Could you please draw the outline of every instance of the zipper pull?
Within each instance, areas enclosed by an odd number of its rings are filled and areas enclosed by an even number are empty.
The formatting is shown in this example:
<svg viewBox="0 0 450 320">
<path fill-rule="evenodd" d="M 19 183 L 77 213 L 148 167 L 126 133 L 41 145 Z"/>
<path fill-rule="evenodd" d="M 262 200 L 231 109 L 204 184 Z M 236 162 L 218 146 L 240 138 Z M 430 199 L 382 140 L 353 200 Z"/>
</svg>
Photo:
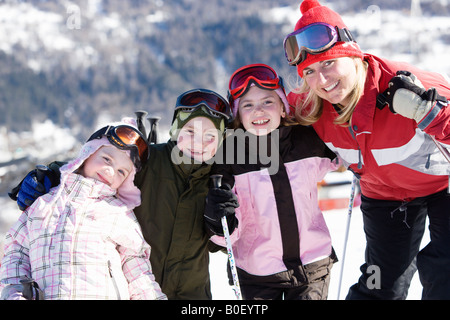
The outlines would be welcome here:
<svg viewBox="0 0 450 320">
<path fill-rule="evenodd" d="M 431 154 L 429 154 L 427 160 L 426 165 L 425 163 L 425 168 L 428 169 L 429 169 L 431 161 L 430 156 L 431 158 Z"/>
<path fill-rule="evenodd" d="M 118 300 L 121 300 L 121 298 L 119 290 L 115 279 L 113 275 L 112 268 L 110 260 L 108 260 L 107 263 L 108 268 L 110 276 L 112 280 L 113 285 L 117 296 Z"/>
<path fill-rule="evenodd" d="M 359 147 L 358 148 L 358 163 L 357 167 L 358 169 L 362 169 L 362 164 L 361 155 L 361 151 Z"/>
<path fill-rule="evenodd" d="M 358 146 L 358 162 L 357 167 L 358 169 L 362 169 L 362 157 L 360 147 L 358 143 L 357 142 L 356 137 L 352 128 L 354 127 L 351 125 L 347 128 L 349 128 L 349 131 L 353 139 L 354 139 Z"/>
<path fill-rule="evenodd" d="M 110 259 L 109 261 L 108 259 L 107 264 L 109 273 L 111 278 L 113 277 L 111 265 Z"/>
</svg>

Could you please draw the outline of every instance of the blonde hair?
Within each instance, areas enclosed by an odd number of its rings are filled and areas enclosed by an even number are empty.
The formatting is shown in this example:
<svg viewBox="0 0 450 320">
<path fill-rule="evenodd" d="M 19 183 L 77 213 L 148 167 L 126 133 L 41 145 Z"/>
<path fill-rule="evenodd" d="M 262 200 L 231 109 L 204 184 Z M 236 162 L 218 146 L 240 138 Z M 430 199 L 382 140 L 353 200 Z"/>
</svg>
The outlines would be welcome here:
<svg viewBox="0 0 450 320">
<path fill-rule="evenodd" d="M 304 99 L 299 99 L 295 108 L 295 117 L 298 122 L 303 125 L 311 125 L 318 121 L 322 114 L 323 110 L 323 102 L 321 98 L 310 89 L 307 83 L 303 80 L 298 88 L 292 90 L 293 92 L 304 95 Z M 336 125 L 349 126 L 350 124 L 353 112 L 363 93 L 368 65 L 368 63 L 357 57 L 353 58 L 355 65 L 357 78 L 350 94 L 350 102 L 345 106 L 341 106 L 341 112 L 334 122 Z"/>
</svg>

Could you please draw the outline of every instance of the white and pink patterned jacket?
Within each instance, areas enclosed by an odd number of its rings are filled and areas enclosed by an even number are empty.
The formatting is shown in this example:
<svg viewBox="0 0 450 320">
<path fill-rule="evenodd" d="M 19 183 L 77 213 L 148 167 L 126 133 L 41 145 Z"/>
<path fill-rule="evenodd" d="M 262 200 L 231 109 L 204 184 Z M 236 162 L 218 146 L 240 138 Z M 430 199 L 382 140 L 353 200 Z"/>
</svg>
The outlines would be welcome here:
<svg viewBox="0 0 450 320">
<path fill-rule="evenodd" d="M 20 282 L 24 277 L 33 278 L 44 292 L 45 299 L 166 299 L 154 277 L 149 259 L 150 247 L 144 240 L 140 226 L 132 210 L 136 206 L 140 204 L 140 191 L 133 185 L 134 173 L 129 175 L 117 192 L 98 180 L 83 177 L 75 173 L 87 158 L 102 146 L 109 143 L 105 138 L 88 141 L 82 148 L 78 157 L 61 168 L 61 184 L 39 198 L 25 211 L 11 228 L 5 238 L 5 254 L 2 260 L 0 270 L 0 290 L 8 288 L 2 292 L 3 299 L 20 299 L 23 295 L 15 289 Z"/>
<path fill-rule="evenodd" d="M 37 199 L 35 203 L 25 211 L 9 231 L 5 241 L 5 252 L 0 271 L 1 286 L 7 284 L 19 284 L 20 279 L 26 276 L 34 279 L 45 294 L 45 299 L 156 299 L 165 297 L 153 276 L 149 260 L 150 248 L 143 238 L 140 227 L 133 212 L 125 207 L 122 201 L 114 197 L 115 192 L 106 185 L 96 180 L 84 178 L 76 174 L 70 174 L 58 199 L 51 205 L 53 198 L 59 187 L 54 188 L 47 194 Z"/>
</svg>

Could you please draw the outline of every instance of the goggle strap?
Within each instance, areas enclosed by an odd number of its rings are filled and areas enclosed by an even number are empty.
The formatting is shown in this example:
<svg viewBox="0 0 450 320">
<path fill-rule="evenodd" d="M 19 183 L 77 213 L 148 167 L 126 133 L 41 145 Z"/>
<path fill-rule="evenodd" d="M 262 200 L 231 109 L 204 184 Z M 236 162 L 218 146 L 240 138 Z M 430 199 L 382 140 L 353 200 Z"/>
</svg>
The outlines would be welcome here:
<svg viewBox="0 0 450 320">
<path fill-rule="evenodd" d="M 88 142 L 95 139 L 101 139 L 102 137 L 103 136 L 107 134 L 108 131 L 109 133 L 110 126 L 108 126 L 100 129 L 95 132 L 88 138 L 86 142 Z"/>
<path fill-rule="evenodd" d="M 203 101 L 193 106 L 183 106 L 181 105 L 175 108 L 176 111 L 193 112 L 198 109 L 204 106 L 206 110 L 210 115 L 215 117 L 218 118 L 224 118 L 226 121 L 229 117 L 229 116 L 223 113 L 213 109 L 205 102 Z M 175 120 L 176 116 L 174 116 Z"/>
<path fill-rule="evenodd" d="M 278 76 L 279 80 L 279 86 L 283 88 L 284 91 L 284 87 L 283 78 L 281 76 Z"/>
<path fill-rule="evenodd" d="M 336 29 L 338 33 L 338 41 L 349 42 L 356 42 L 353 36 L 349 30 L 345 28 L 343 29 L 339 29 L 341 28 L 336 27 Z"/>
<path fill-rule="evenodd" d="M 109 134 L 110 130 L 114 128 L 114 126 L 108 125 L 106 128 L 104 133 L 102 134 L 105 136 L 111 135 Z"/>
</svg>

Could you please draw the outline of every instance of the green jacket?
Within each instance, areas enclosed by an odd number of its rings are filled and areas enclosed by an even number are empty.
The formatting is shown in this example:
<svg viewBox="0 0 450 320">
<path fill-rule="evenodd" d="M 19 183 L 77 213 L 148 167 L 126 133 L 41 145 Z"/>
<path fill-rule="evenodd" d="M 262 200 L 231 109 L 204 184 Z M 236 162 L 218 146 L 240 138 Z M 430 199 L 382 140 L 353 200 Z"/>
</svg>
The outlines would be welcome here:
<svg viewBox="0 0 450 320">
<path fill-rule="evenodd" d="M 175 142 L 169 141 L 169 143 L 150 145 L 150 157 L 147 163 L 136 176 L 135 183 L 142 192 L 142 204 L 134 210 L 143 232 L 145 239 L 151 246 L 151 254 L 150 259 L 155 276 L 163 291 L 170 299 L 211 299 L 209 272 L 209 255 L 208 246 L 209 238 L 204 228 L 203 217 L 205 200 L 208 189 L 208 183 L 211 166 L 206 164 L 198 165 L 175 165 L 171 159 L 172 149 L 176 146 Z"/>
</svg>

